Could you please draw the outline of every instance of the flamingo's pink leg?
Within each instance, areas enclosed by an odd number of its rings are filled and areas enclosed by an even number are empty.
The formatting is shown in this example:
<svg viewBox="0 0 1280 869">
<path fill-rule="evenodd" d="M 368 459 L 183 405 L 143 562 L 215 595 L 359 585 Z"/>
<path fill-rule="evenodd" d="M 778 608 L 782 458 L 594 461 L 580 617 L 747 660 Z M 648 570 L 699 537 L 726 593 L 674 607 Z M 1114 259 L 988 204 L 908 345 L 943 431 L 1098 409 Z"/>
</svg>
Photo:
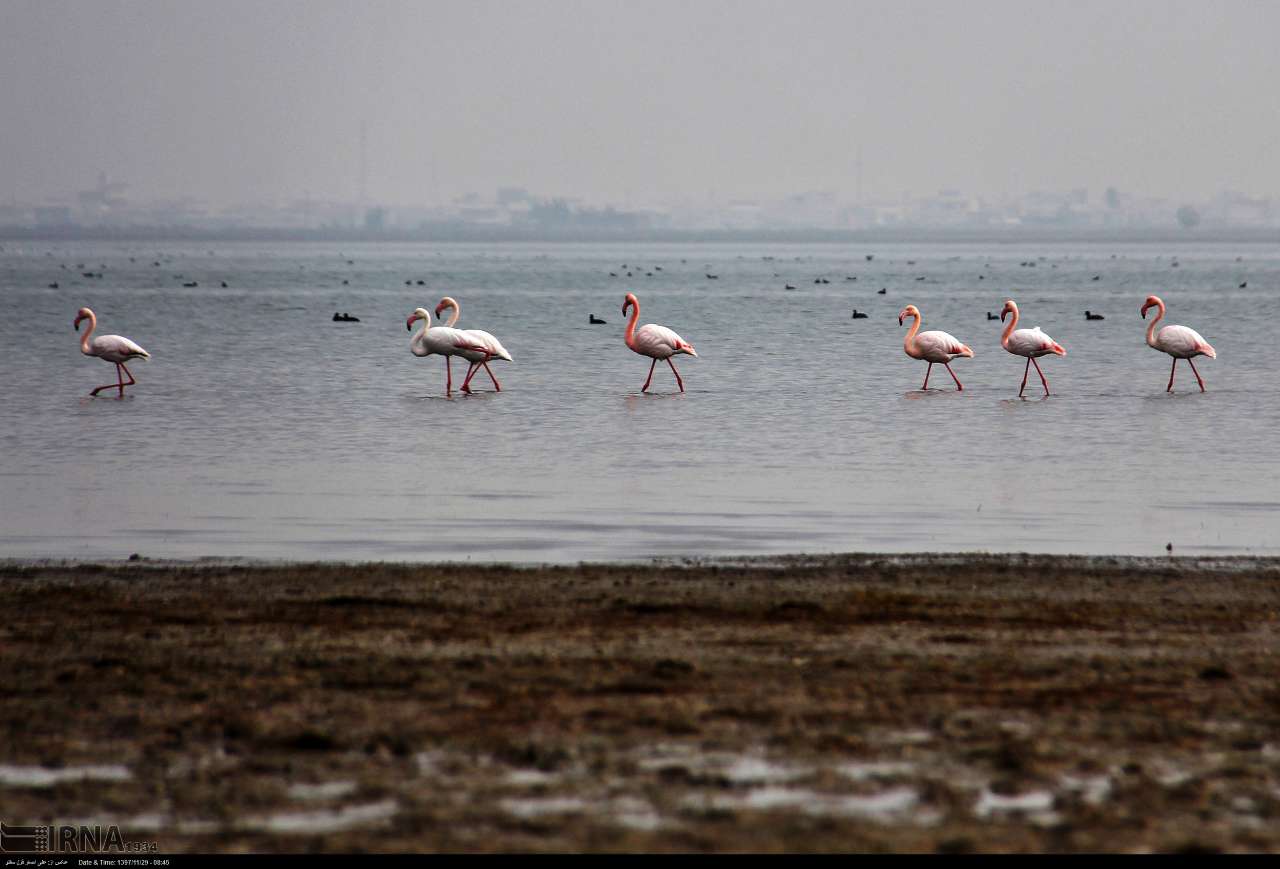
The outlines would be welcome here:
<svg viewBox="0 0 1280 869">
<path fill-rule="evenodd" d="M 1193 371 L 1196 377 L 1198 383 L 1202 392 L 1205 392 L 1205 388 L 1204 383 L 1195 367 L 1192 359 L 1188 358 L 1187 360 Z"/>
<path fill-rule="evenodd" d="M 1019 397 L 1022 397 L 1026 384 L 1029 373 L 1029 369 L 1031 361 L 1031 357 L 1028 357 L 1028 361 L 1024 369 L 1024 377 L 1020 388 Z"/>
<path fill-rule="evenodd" d="M 481 364 L 490 377 L 495 387 L 496 391 L 500 392 L 501 388 L 499 383 L 487 364 L 487 360 Z"/>
<path fill-rule="evenodd" d="M 1046 395 L 1050 394 L 1046 379 L 1034 358 L 1029 357 L 1029 362 L 1032 362 L 1035 366 L 1040 377 L 1045 390 Z"/>
<path fill-rule="evenodd" d="M 926 390 L 933 363 L 930 362 L 927 369 L 925 378 L 922 386 L 922 390 Z"/>
<path fill-rule="evenodd" d="M 1178 360 L 1177 357 L 1174 357 L 1171 369 L 1171 374 L 1166 392 L 1171 392 L 1174 381 L 1174 375 L 1176 371 L 1176 364 Z"/>
<path fill-rule="evenodd" d="M 949 366 L 949 363 L 944 363 L 944 365 L 956 383 L 959 392 L 963 390 L 963 386 Z"/>
<path fill-rule="evenodd" d="M 451 356 L 445 356 L 446 361 L 447 381 L 447 394 L 451 393 L 452 389 L 451 370 Z"/>
<path fill-rule="evenodd" d="M 460 390 L 470 395 L 471 391 L 469 385 L 469 383 L 478 367 L 477 363 L 472 362 L 469 368 Z"/>
<path fill-rule="evenodd" d="M 645 383 L 642 387 L 642 393 L 647 391 L 650 385 L 657 359 L 655 357 L 651 364 L 651 368 L 648 376 Z"/>
<path fill-rule="evenodd" d="M 679 388 L 682 393 L 685 391 L 682 380 L 670 357 L 667 360 L 676 378 Z"/>
<path fill-rule="evenodd" d="M 124 384 L 121 374 L 121 364 L 115 362 L 117 370 L 117 383 L 104 385 L 96 388 L 90 392 L 91 397 L 95 396 L 100 392 L 107 389 L 115 388 L 119 390 L 119 397 L 123 397 L 123 387 L 128 384 Z M 130 374 L 130 385 L 135 382 Z"/>
<path fill-rule="evenodd" d="M 493 357 L 486 352 L 485 358 L 478 362 L 472 362 L 467 376 L 462 387 L 463 392 L 470 393 L 469 382 L 482 365 L 488 371 L 487 361 Z M 492 371 L 489 371 L 490 377 L 493 379 Z M 495 387 L 497 384 L 496 379 L 494 379 Z"/>
</svg>

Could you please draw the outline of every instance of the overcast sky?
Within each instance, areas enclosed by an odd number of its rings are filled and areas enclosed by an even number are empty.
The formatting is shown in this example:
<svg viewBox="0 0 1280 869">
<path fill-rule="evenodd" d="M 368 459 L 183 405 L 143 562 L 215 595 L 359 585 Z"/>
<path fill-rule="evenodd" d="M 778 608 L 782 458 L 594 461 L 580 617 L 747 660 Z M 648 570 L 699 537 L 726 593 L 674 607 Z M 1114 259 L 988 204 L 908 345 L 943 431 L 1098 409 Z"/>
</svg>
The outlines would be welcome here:
<svg viewBox="0 0 1280 869">
<path fill-rule="evenodd" d="M 695 0 L 519 0 L 443 2 L 308 0 L 0 0 L 0 197 L 36 201 L 92 186 L 99 171 L 129 184 L 132 198 L 196 196 L 216 203 L 299 197 L 356 199 L 361 189 L 361 128 L 366 130 L 368 201 L 395 204 L 443 202 L 462 193 L 515 185 L 540 193 L 637 204 L 673 197 L 764 197 L 813 189 L 855 196 L 859 146 L 867 198 L 891 198 L 952 188 L 983 195 L 1039 189 L 1106 188 L 1192 199 L 1229 189 L 1280 195 L 1280 2 L 1231 0 L 1185 2 L 989 0 L 914 2 Z"/>
</svg>

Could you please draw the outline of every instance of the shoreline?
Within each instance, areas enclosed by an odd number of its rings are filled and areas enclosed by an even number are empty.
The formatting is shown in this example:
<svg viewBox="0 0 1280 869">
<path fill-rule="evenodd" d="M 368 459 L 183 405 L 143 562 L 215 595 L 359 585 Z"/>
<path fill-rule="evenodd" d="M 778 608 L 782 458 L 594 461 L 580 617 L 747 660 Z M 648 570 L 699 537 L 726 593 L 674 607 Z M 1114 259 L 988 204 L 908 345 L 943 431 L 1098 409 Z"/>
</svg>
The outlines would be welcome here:
<svg viewBox="0 0 1280 869">
<path fill-rule="evenodd" d="M 519 567 L 497 564 L 239 564 L 196 562 L 0 563 L 0 605 L 17 615 L 0 628 L 0 797 L 9 823 L 118 822 L 126 840 L 156 841 L 161 851 L 853 850 L 858 851 L 1280 851 L 1280 698 L 1275 665 L 1280 644 L 1280 559 L 939 554 L 857 555 Z"/>
<path fill-rule="evenodd" d="M 148 556 L 67 558 L 50 556 L 0 557 L 0 570 L 30 568 L 93 568 L 124 567 L 157 569 L 174 568 L 253 568 L 257 569 L 316 568 L 415 568 L 476 567 L 518 570 L 567 569 L 584 567 L 689 569 L 713 567 L 741 567 L 765 569 L 818 568 L 844 566 L 1025 564 L 1043 562 L 1076 567 L 1120 567 L 1182 571 L 1201 570 L 1252 570 L 1280 572 L 1280 555 L 1189 555 L 1071 554 L 1019 551 L 963 550 L 959 551 L 796 553 L 753 555 L 665 555 L 613 560 L 531 561 L 450 559 L 430 560 L 405 560 L 264 558 L 245 556 L 152 557 Z"/>
</svg>

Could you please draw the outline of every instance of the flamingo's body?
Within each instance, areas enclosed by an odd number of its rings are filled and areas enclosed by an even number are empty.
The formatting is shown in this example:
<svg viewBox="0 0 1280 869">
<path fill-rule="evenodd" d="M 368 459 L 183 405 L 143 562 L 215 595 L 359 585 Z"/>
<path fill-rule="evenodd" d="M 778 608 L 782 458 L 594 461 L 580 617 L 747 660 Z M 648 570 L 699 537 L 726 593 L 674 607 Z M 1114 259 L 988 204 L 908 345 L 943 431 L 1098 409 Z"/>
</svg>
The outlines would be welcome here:
<svg viewBox="0 0 1280 869">
<path fill-rule="evenodd" d="M 1049 395 L 1048 383 L 1035 359 L 1052 353 L 1061 356 L 1066 356 L 1066 350 L 1037 327 L 1030 329 L 1016 329 L 1019 318 L 1019 310 L 1014 300 L 1007 300 L 999 318 L 1003 321 L 1007 315 L 1012 314 L 1012 318 L 1004 330 L 1001 339 L 1002 346 L 1010 353 L 1026 357 L 1028 361 L 1024 369 L 1024 376 L 1019 393 L 1020 398 L 1025 389 L 1030 366 L 1034 364 L 1041 379 L 1046 395 Z"/>
<path fill-rule="evenodd" d="M 625 317 L 631 309 L 625 336 L 625 341 L 628 347 L 635 352 L 653 359 L 648 377 L 641 391 L 646 392 L 649 387 L 657 361 L 666 360 L 673 371 L 681 393 L 685 392 L 682 380 L 671 359 L 674 355 L 685 354 L 698 358 L 693 346 L 673 330 L 667 327 L 650 323 L 636 329 L 636 325 L 639 315 L 639 304 L 635 295 L 627 292 L 621 312 Z"/>
<path fill-rule="evenodd" d="M 1148 308 L 1157 307 L 1159 312 L 1149 325 L 1146 334 L 1146 342 L 1152 348 L 1168 354 L 1173 357 L 1170 379 L 1166 391 L 1171 393 L 1176 371 L 1176 364 L 1179 359 L 1186 359 L 1191 367 L 1201 391 L 1205 391 L 1204 383 L 1194 365 L 1193 357 L 1201 355 L 1216 359 L 1216 351 L 1200 334 L 1191 328 L 1179 325 L 1168 325 L 1156 331 L 1157 324 L 1164 317 L 1166 309 L 1163 301 L 1155 295 L 1149 295 L 1140 311 L 1145 320 Z"/>
<path fill-rule="evenodd" d="M 91 391 L 90 395 L 95 396 L 103 389 L 118 388 L 118 397 L 124 397 L 124 387 L 137 383 L 124 363 L 137 359 L 151 359 L 151 354 L 131 339 L 118 335 L 103 335 L 96 337 L 91 337 L 97 323 L 96 316 L 92 310 L 83 306 L 78 312 L 73 325 L 78 333 L 79 325 L 85 319 L 89 320 L 89 327 L 81 338 L 80 345 L 81 352 L 86 355 L 101 358 L 116 365 L 117 369 L 117 383 L 98 387 Z M 129 377 L 128 384 L 123 381 L 123 374 Z"/>
<path fill-rule="evenodd" d="M 464 336 L 463 340 L 455 345 L 452 354 L 469 360 L 470 366 L 461 388 L 465 392 L 470 393 L 469 383 L 476 371 L 481 367 L 487 372 L 497 391 L 501 391 L 501 386 L 487 365 L 490 360 L 499 360 L 513 361 L 511 356 L 496 337 L 484 330 L 473 329 L 455 330 Z M 437 305 L 435 310 L 437 318 L 445 308 L 452 308 L 452 313 L 445 326 L 451 329 L 460 317 L 460 305 L 454 298 L 446 296 Z M 449 371 L 449 382 L 451 385 L 451 371 Z M 446 357 L 447 369 L 450 363 Z"/>
<path fill-rule="evenodd" d="M 900 325 L 908 318 L 913 318 L 914 322 L 904 339 L 904 350 L 908 356 L 915 359 L 928 361 L 929 365 L 922 389 L 926 389 L 933 364 L 943 364 L 951 375 L 959 391 L 963 391 L 963 386 L 949 366 L 949 362 L 958 357 L 970 357 L 974 355 L 972 349 L 948 333 L 937 330 L 918 332 L 923 318 L 915 305 L 907 305 L 899 314 Z"/>
</svg>

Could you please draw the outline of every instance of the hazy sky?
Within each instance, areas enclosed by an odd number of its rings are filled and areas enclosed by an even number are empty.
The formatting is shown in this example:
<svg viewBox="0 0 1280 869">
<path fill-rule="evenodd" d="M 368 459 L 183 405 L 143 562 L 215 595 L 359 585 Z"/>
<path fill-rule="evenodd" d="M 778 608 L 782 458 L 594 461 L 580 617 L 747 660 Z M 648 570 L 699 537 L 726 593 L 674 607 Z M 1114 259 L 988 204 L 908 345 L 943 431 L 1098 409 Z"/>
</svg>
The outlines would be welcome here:
<svg viewBox="0 0 1280 869">
<path fill-rule="evenodd" d="M 987 0 L 916 2 L 693 0 L 520 0 L 444 2 L 308 0 L 0 0 L 0 199 L 37 200 L 92 186 L 99 170 L 128 183 L 133 198 L 196 196 L 218 203 L 303 196 L 355 199 L 360 190 L 361 126 L 367 130 L 367 188 L 370 201 L 398 204 L 441 202 L 467 191 L 514 185 L 540 192 L 638 204 L 662 198 L 759 197 L 809 190 L 855 194 L 860 145 L 866 196 L 883 198 L 955 188 L 979 194 L 1088 186 L 1195 199 L 1225 188 L 1280 195 L 1280 2 L 1186 2 Z"/>
</svg>

